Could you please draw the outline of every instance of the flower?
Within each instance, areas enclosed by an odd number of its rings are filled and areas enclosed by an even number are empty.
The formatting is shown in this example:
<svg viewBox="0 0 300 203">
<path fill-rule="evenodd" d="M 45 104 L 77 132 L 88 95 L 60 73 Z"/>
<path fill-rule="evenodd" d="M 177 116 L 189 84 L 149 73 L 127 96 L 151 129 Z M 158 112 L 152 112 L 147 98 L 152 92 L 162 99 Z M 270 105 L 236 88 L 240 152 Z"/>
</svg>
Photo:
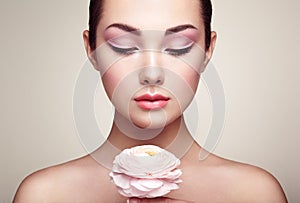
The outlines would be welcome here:
<svg viewBox="0 0 300 203">
<path fill-rule="evenodd" d="M 176 168 L 180 165 L 180 160 L 171 153 L 157 146 L 151 145 L 145 145 L 141 146 L 138 146 L 128 149 L 123 150 L 120 154 L 115 157 L 113 164 L 113 168 L 110 177 L 117 187 L 120 194 L 127 197 L 152 198 L 162 196 L 170 192 L 172 190 L 179 189 L 178 183 L 183 182 L 178 178 L 183 174 L 181 170 Z"/>
</svg>

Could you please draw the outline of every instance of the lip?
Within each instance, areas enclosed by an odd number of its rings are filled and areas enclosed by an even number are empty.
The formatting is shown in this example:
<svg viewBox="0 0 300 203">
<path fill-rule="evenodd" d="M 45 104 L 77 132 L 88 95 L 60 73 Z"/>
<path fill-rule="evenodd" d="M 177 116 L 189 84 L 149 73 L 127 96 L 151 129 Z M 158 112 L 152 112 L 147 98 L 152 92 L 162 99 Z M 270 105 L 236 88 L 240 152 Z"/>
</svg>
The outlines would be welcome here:
<svg viewBox="0 0 300 203">
<path fill-rule="evenodd" d="M 148 110 L 160 109 L 167 105 L 170 99 L 171 98 L 158 94 L 151 95 L 149 94 L 145 94 L 140 96 L 134 99 L 139 107 L 143 109 Z"/>
</svg>

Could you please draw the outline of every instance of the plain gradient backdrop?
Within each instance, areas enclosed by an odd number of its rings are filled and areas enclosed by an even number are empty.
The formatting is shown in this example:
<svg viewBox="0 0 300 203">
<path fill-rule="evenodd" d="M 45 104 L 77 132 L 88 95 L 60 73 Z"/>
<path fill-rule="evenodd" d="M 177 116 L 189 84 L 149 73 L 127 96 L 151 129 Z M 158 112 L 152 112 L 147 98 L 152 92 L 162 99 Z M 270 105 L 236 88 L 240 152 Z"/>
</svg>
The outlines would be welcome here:
<svg viewBox="0 0 300 203">
<path fill-rule="evenodd" d="M 1 44 L 0 77 L 1 98 L 0 103 L 0 152 L 1 156 L 0 167 L 0 203 L 11 202 L 16 189 L 24 177 L 37 170 L 48 166 L 64 162 L 87 154 L 80 143 L 73 120 L 72 105 L 73 89 L 80 69 L 86 60 L 82 37 L 82 31 L 87 28 L 88 16 L 88 0 L 69 0 L 53 1 L 39 0 L 15 1 L 1 0 L 0 5 Z M 300 2 L 295 0 L 280 1 L 266 0 L 239 1 L 235 0 L 214 0 L 213 28 L 219 34 L 213 61 L 221 77 L 226 92 L 226 122 L 221 139 L 215 151 L 218 155 L 231 159 L 256 165 L 269 171 L 280 181 L 290 202 L 300 202 L 299 149 L 300 137 L 300 97 L 299 36 Z"/>
</svg>

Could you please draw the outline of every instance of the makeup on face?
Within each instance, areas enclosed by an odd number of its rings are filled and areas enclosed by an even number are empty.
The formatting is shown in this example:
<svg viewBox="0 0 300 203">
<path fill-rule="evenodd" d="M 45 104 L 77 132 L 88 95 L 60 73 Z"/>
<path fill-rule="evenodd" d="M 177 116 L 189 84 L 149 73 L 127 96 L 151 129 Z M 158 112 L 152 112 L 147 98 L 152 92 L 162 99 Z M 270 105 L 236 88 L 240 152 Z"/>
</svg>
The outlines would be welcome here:
<svg viewBox="0 0 300 203">
<path fill-rule="evenodd" d="M 138 52 L 146 50 L 154 50 L 151 48 L 145 47 L 144 43 L 147 38 L 143 39 L 147 34 L 149 37 L 149 33 L 153 32 L 153 36 L 162 31 L 152 31 L 150 30 L 142 31 L 139 29 L 128 25 L 122 24 L 112 24 L 105 29 L 104 38 L 107 42 L 111 49 L 117 53 L 123 55 L 129 55 Z M 175 56 L 180 56 L 188 53 L 192 49 L 194 44 L 198 42 L 199 36 L 199 32 L 197 28 L 189 24 L 184 24 L 186 25 L 181 25 L 167 29 L 162 37 L 162 39 L 153 41 L 151 46 L 157 43 L 160 45 L 154 47 L 159 47 L 157 51 L 161 51 L 161 52 Z"/>
<path fill-rule="evenodd" d="M 169 103 L 170 98 L 160 94 L 154 94 L 152 95 L 147 93 L 137 97 L 134 99 L 138 106 L 143 109 L 147 110 L 151 110 L 160 109 L 167 105 L 168 101 Z"/>
</svg>

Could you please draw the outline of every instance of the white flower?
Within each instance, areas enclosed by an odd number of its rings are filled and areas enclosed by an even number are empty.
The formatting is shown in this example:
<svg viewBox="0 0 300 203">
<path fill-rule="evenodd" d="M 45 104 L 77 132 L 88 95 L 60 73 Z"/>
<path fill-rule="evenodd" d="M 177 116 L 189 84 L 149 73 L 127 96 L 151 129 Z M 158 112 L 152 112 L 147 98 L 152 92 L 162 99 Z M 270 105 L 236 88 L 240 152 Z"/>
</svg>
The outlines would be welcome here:
<svg viewBox="0 0 300 203">
<path fill-rule="evenodd" d="M 180 160 L 171 153 L 154 145 L 144 145 L 126 149 L 116 156 L 113 164 L 113 168 L 110 174 L 111 178 L 118 188 L 119 192 L 124 196 L 129 197 L 152 198 L 162 196 L 168 193 L 172 190 L 179 188 L 178 183 L 183 182 L 178 178 L 182 174 L 182 170 L 176 168 L 180 165 Z"/>
</svg>

